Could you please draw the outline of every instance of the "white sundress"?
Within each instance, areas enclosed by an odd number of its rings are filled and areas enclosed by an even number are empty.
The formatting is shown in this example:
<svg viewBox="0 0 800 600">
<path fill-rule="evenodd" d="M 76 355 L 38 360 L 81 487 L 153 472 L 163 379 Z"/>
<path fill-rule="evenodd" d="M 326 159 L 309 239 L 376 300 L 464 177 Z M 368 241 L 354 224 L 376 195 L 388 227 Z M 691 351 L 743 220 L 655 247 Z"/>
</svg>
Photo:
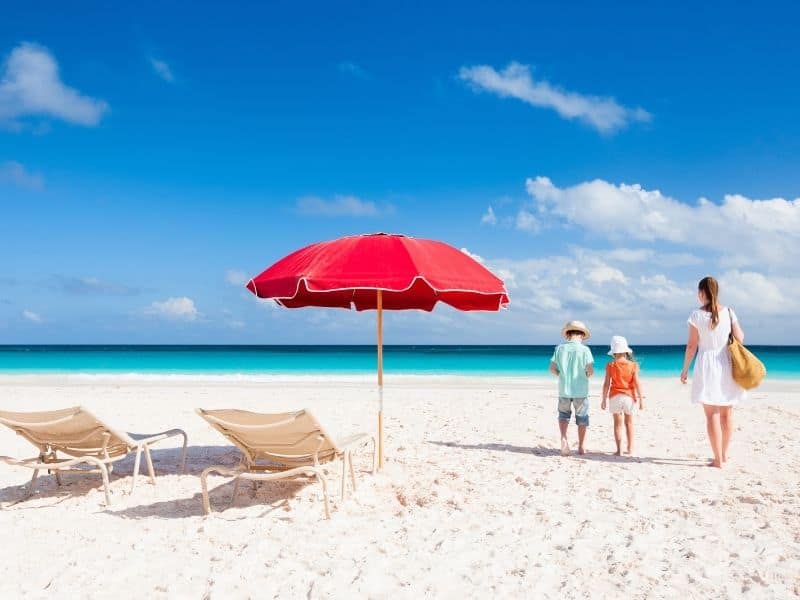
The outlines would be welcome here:
<svg viewBox="0 0 800 600">
<path fill-rule="evenodd" d="M 694 310 L 688 319 L 688 323 L 697 329 L 699 336 L 698 352 L 695 362 L 691 390 L 691 402 L 722 406 L 733 406 L 745 398 L 746 392 L 733 380 L 730 356 L 727 344 L 732 324 L 738 321 L 734 311 L 722 307 L 719 312 L 719 321 L 715 329 L 711 329 L 711 313 L 701 309 Z"/>
</svg>

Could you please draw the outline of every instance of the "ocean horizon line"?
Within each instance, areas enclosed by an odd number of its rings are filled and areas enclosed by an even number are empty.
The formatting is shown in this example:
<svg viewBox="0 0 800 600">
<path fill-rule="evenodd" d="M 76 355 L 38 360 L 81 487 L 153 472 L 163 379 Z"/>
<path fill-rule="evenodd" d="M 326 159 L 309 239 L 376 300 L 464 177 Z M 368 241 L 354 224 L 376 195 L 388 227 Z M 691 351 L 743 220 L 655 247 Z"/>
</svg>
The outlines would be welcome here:
<svg viewBox="0 0 800 600">
<path fill-rule="evenodd" d="M 27 345 L 0 345 L 0 373 L 9 374 L 63 373 L 220 374 L 258 375 L 263 374 L 366 374 L 376 370 L 376 345 L 359 344 L 269 345 L 260 344 L 234 345 L 139 344 Z M 554 344 L 523 345 L 394 344 L 384 346 L 384 369 L 386 373 L 413 374 L 528 376 L 547 376 Z M 681 370 L 684 354 L 684 345 L 640 345 L 633 347 L 644 376 L 673 376 Z M 800 378 L 800 346 L 763 346 L 751 345 L 751 349 L 765 362 L 770 377 Z M 599 368 L 608 361 L 607 346 L 590 346 Z"/>
</svg>

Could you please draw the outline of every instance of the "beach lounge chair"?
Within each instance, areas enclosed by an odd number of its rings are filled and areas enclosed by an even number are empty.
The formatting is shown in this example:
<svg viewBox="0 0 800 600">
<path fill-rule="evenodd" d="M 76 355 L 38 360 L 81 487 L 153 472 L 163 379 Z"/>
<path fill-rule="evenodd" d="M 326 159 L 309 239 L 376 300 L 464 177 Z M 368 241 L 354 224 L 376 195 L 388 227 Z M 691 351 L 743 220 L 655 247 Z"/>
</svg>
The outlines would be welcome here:
<svg viewBox="0 0 800 600">
<path fill-rule="evenodd" d="M 0 422 L 13 430 L 38 448 L 39 456 L 28 459 L 17 459 L 0 455 L 0 460 L 10 465 L 23 466 L 34 470 L 28 489 L 26 497 L 30 496 L 40 470 L 54 471 L 59 485 L 61 484 L 60 471 L 101 473 L 106 501 L 110 505 L 109 475 L 113 470 L 113 463 L 135 452 L 131 492 L 135 489 L 140 466 L 141 453 L 144 453 L 151 481 L 155 485 L 155 475 L 150 450 L 151 445 L 173 436 L 183 436 L 183 446 L 179 463 L 180 473 L 185 467 L 187 438 L 185 432 L 178 428 L 154 434 L 137 434 L 121 432 L 112 428 L 80 406 L 59 410 L 35 412 L 18 412 L 0 411 Z M 58 457 L 59 452 L 67 457 Z"/>
<path fill-rule="evenodd" d="M 207 476 L 212 472 L 236 478 L 232 498 L 236 497 L 240 480 L 270 481 L 301 476 L 317 477 L 322 486 L 326 517 L 330 518 L 327 480 L 320 465 L 342 458 L 341 498 L 345 499 L 346 487 L 346 472 L 349 468 L 352 486 L 355 491 L 356 482 L 351 453 L 364 442 L 372 442 L 372 471 L 375 472 L 375 437 L 365 433 L 356 434 L 340 440 L 335 440 L 308 410 L 275 414 L 266 414 L 233 409 L 211 410 L 197 409 L 197 413 L 238 448 L 242 453 L 242 459 L 238 467 L 212 466 L 202 471 L 201 482 L 204 510 L 207 515 L 211 512 L 207 483 Z"/>
</svg>

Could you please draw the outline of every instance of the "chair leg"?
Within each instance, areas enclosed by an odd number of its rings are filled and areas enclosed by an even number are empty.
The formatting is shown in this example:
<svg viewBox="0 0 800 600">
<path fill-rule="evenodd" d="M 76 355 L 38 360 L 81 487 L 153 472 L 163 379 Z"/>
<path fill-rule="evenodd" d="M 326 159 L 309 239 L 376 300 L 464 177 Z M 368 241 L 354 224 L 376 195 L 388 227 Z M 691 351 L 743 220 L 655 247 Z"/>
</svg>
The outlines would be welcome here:
<svg viewBox="0 0 800 600">
<path fill-rule="evenodd" d="M 349 452 L 348 455 L 349 468 L 351 479 L 353 491 L 355 492 L 357 489 L 356 479 L 354 469 L 352 456 L 352 452 Z"/>
<path fill-rule="evenodd" d="M 143 448 L 148 468 L 150 480 L 153 485 L 155 485 L 155 473 L 150 452 L 149 446 L 145 444 Z"/>
<path fill-rule="evenodd" d="M 25 497 L 26 498 L 30 497 L 33 493 L 34 485 L 39 473 L 39 469 L 35 469 L 33 473 L 33 475 L 28 486 L 28 488 Z"/>
<path fill-rule="evenodd" d="M 323 493 L 326 519 L 330 519 L 330 507 L 328 493 L 327 480 L 321 470 L 316 470 L 316 474 L 321 484 L 323 489 Z"/>
<path fill-rule="evenodd" d="M 98 466 L 102 477 L 106 506 L 110 506 L 111 502 L 110 498 L 109 481 L 108 471 L 106 465 L 102 463 L 99 463 Z"/>
<path fill-rule="evenodd" d="M 59 470 L 54 470 L 54 473 L 57 484 L 60 488 L 63 484 L 61 474 Z"/>
<path fill-rule="evenodd" d="M 136 486 L 137 480 L 140 470 L 142 447 L 138 446 L 136 450 L 134 465 L 133 469 L 132 478 L 131 492 L 132 494 Z"/>
<path fill-rule="evenodd" d="M 182 449 L 179 466 L 179 474 L 185 474 L 186 464 L 187 450 L 188 438 L 186 432 L 180 431 L 183 438 L 183 444 Z"/>
<path fill-rule="evenodd" d="M 346 488 L 347 482 L 346 475 L 348 455 L 348 451 L 345 451 L 342 456 L 342 466 L 341 489 L 341 500 L 344 501 L 346 496 Z"/>
</svg>

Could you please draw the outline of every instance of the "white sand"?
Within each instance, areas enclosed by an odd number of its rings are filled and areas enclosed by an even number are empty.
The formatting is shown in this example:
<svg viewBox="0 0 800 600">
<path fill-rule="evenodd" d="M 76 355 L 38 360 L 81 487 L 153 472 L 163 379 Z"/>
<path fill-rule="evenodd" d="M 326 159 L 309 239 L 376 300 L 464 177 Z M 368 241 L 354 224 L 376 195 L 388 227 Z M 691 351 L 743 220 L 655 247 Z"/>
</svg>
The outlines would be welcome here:
<svg viewBox="0 0 800 600">
<path fill-rule="evenodd" d="M 202 515 L 198 474 L 208 464 L 235 464 L 237 452 L 192 412 L 195 407 L 239 407 L 270 412 L 308 406 L 337 434 L 374 429 L 376 404 L 370 379 L 289 379 L 260 382 L 178 379 L 25 377 L 0 377 L 0 405 L 8 410 L 43 409 L 82 404 L 131 432 L 180 426 L 189 433 L 188 474 L 175 475 L 176 443 L 156 451 L 157 486 L 143 478 L 133 496 L 128 494 L 132 459 L 120 464 L 112 480 L 113 506 L 104 508 L 98 476 L 68 475 L 60 489 L 52 476 L 42 477 L 35 497 L 17 503 L 31 471 L 0 465 L 0 597 L 180 598 L 299 597 L 451 598 L 474 597 L 629 597 L 633 598 L 792 597 L 800 593 L 800 382 L 769 382 L 738 410 L 731 464 L 723 471 L 705 467 L 709 452 L 700 408 L 688 404 L 688 389 L 671 380 L 646 381 L 647 409 L 638 416 L 636 458 L 614 458 L 610 416 L 600 413 L 596 386 L 593 393 L 587 457 L 558 457 L 555 381 L 391 377 L 386 395 L 388 465 L 379 475 L 369 476 L 364 453 L 357 461 L 360 489 L 342 504 L 338 499 L 339 469 L 330 469 L 335 514 L 326 522 L 317 483 L 244 484 L 234 506 L 205 519 Z M 32 446 L 2 427 L 0 454 L 29 457 Z M 212 504 L 224 510 L 233 487 L 222 478 L 212 479 Z"/>
</svg>

